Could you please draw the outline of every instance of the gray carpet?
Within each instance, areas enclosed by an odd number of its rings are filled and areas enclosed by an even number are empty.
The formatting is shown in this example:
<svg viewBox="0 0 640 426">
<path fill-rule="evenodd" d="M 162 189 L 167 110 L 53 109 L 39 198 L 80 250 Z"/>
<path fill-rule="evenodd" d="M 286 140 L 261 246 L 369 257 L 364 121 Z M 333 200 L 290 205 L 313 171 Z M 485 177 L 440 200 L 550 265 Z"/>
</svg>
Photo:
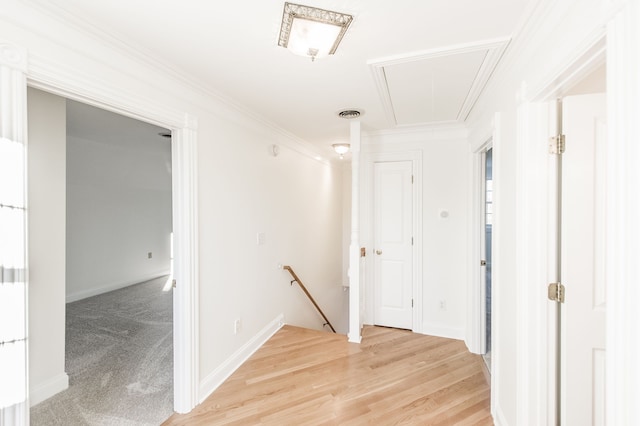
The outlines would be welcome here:
<svg viewBox="0 0 640 426">
<path fill-rule="evenodd" d="M 66 370 L 70 378 L 70 385 L 67 390 L 31 408 L 31 425 L 159 425 L 173 413 L 173 345 L 172 322 L 172 291 L 162 292 L 167 276 L 111 292 L 67 304 L 66 319 Z"/>
</svg>

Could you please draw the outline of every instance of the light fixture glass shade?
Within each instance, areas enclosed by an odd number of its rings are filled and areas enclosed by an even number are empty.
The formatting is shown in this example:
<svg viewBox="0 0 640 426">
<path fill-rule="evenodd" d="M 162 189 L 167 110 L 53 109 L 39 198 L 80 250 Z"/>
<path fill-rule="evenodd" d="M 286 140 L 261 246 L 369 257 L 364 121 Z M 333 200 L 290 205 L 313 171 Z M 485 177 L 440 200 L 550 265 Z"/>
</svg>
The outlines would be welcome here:
<svg viewBox="0 0 640 426">
<path fill-rule="evenodd" d="M 334 54 L 342 38 L 353 18 L 349 15 L 290 3 L 285 3 L 279 40 L 278 44 L 298 55 L 310 57 L 312 60 Z"/>
<path fill-rule="evenodd" d="M 301 18 L 294 18 L 292 23 L 290 36 L 288 45 L 288 49 L 294 53 L 301 56 L 308 56 L 313 59 L 325 57 L 329 54 L 337 37 L 341 30 L 341 27 Z"/>
<path fill-rule="evenodd" d="M 333 144 L 332 146 L 336 153 L 340 154 L 341 156 L 348 152 L 350 148 L 350 144 L 344 143 L 336 143 L 338 144 Z"/>
</svg>

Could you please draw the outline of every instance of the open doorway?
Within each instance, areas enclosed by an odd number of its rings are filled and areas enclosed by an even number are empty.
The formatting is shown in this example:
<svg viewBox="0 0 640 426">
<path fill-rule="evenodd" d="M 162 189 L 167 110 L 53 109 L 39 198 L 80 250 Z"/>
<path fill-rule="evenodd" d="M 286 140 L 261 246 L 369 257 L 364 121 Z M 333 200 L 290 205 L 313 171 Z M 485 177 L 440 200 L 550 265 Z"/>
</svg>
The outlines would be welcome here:
<svg viewBox="0 0 640 426">
<path fill-rule="evenodd" d="M 488 370 L 491 371 L 491 334 L 492 278 L 492 255 L 493 201 L 493 149 L 490 147 L 481 154 L 482 162 L 482 216 L 481 220 L 483 224 L 481 228 L 481 260 L 480 267 L 485 270 L 483 274 L 481 271 L 481 285 L 484 292 L 483 302 L 484 304 L 484 335 L 485 349 L 483 357 Z"/>
<path fill-rule="evenodd" d="M 61 98 L 66 111 L 66 253 L 66 324 L 65 371 L 70 377 L 70 388 L 35 406 L 32 412 L 32 424 L 102 424 L 106 421 L 120 423 L 132 422 L 159 423 L 173 413 L 173 296 L 171 291 L 172 249 L 172 215 L 171 134 L 169 130 Z M 31 115 L 30 126 L 34 126 L 38 115 Z"/>
</svg>

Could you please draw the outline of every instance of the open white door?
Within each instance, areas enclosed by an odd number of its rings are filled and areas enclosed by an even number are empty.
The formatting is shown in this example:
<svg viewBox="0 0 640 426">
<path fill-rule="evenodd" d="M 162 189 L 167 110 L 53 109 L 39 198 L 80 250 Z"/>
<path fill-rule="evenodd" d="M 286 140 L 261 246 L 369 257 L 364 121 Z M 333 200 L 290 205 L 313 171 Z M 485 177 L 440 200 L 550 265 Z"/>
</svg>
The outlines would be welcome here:
<svg viewBox="0 0 640 426">
<path fill-rule="evenodd" d="M 565 301 L 562 306 L 561 399 L 562 425 L 605 425 L 605 322 L 606 304 L 604 263 L 605 259 L 604 225 L 605 197 L 605 173 L 606 99 L 604 94 L 590 95 L 571 96 L 563 99 L 563 127 L 566 140 L 566 148 L 562 161 L 562 282 L 565 287 Z"/>
<path fill-rule="evenodd" d="M 412 190 L 412 161 L 398 161 L 394 162 L 374 162 L 374 261 L 375 265 L 374 300 L 374 324 L 379 325 L 407 329 L 413 329 L 413 312 L 412 251 L 413 247 L 412 234 L 413 229 L 412 220 L 413 209 Z"/>
</svg>

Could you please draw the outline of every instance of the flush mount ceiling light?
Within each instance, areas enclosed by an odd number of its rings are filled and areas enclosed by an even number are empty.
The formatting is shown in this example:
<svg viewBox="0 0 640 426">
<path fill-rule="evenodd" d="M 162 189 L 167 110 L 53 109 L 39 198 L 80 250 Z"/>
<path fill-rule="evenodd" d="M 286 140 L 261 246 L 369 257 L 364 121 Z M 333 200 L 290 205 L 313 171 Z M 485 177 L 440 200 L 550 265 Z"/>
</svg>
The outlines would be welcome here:
<svg viewBox="0 0 640 426">
<path fill-rule="evenodd" d="M 350 144 L 346 143 L 335 143 L 337 144 L 332 144 L 332 146 L 336 153 L 340 154 L 340 159 L 343 159 L 345 153 L 346 154 L 350 149 Z"/>
<path fill-rule="evenodd" d="M 353 18 L 351 15 L 285 2 L 278 45 L 287 48 L 295 54 L 312 58 L 312 60 L 334 54 Z"/>
</svg>

